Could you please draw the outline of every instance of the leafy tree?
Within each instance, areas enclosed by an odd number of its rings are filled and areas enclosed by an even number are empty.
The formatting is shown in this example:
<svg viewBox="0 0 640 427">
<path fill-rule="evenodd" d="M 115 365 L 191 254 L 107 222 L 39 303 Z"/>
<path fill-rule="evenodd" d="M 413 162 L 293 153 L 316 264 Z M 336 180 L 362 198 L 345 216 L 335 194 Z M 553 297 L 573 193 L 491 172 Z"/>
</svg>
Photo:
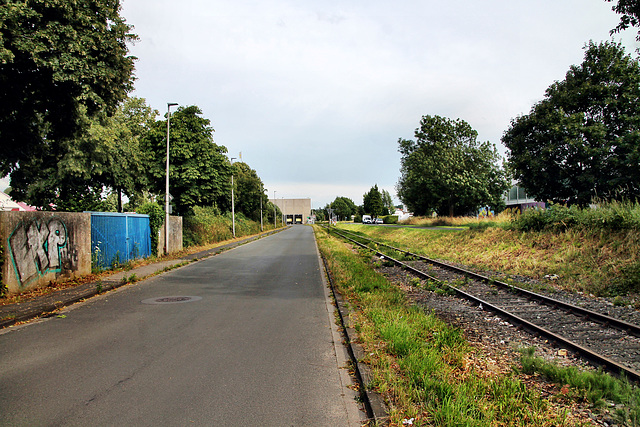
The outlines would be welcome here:
<svg viewBox="0 0 640 427">
<path fill-rule="evenodd" d="M 275 205 L 270 201 L 265 205 L 263 205 L 263 221 L 265 224 L 274 224 L 274 212 L 277 219 L 278 223 L 282 223 L 282 213 L 279 207 Z"/>
<path fill-rule="evenodd" d="M 267 206 L 269 202 L 268 197 L 265 193 L 264 186 L 256 171 L 250 168 L 246 163 L 240 162 L 233 163 L 235 210 L 237 212 L 241 212 L 249 218 L 255 221 L 260 221 L 260 203 L 262 199 L 263 219 L 264 221 L 264 213 L 268 211 Z"/>
<path fill-rule="evenodd" d="M 616 27 L 610 31 L 611 35 L 618 33 L 630 27 L 640 27 L 640 2 L 637 0 L 618 0 L 618 3 L 612 7 L 612 10 L 621 15 L 620 21 Z M 640 42 L 640 31 L 636 39 Z M 608 2 L 612 2 L 615 0 L 604 0 Z"/>
<path fill-rule="evenodd" d="M 143 98 L 128 98 L 120 106 L 110 121 L 115 139 L 109 139 L 105 151 L 105 162 L 107 166 L 102 175 L 104 184 L 114 190 L 117 194 L 117 211 L 122 213 L 122 193 L 126 194 L 130 200 L 134 201 L 150 188 L 147 173 L 152 154 L 145 150 L 143 141 L 147 134 L 155 123 L 158 112 L 147 105 Z"/>
<path fill-rule="evenodd" d="M 158 256 L 158 249 L 159 233 L 161 228 L 165 221 L 165 208 L 154 202 L 148 202 L 139 207 L 138 213 L 149 215 L 150 233 L 151 247 L 153 255 Z"/>
<path fill-rule="evenodd" d="M 621 198 L 638 198 L 640 194 L 640 108 L 640 67 L 637 61 L 626 55 L 621 45 L 609 42 L 597 44 L 591 42 L 585 48 L 585 58 L 581 65 L 571 67 L 563 81 L 553 83 L 547 90 L 544 99 L 533 107 L 529 114 L 512 120 L 510 127 L 501 140 L 510 150 L 508 160 L 515 176 L 531 195 L 540 200 L 563 201 L 569 199 L 583 205 L 588 204 L 594 197 L 614 199 Z"/>
<path fill-rule="evenodd" d="M 381 194 L 383 203 L 383 205 L 387 210 L 388 212 L 384 215 L 387 215 L 394 212 L 395 211 L 395 207 L 394 207 L 392 198 L 390 194 L 387 190 L 382 190 Z"/>
<path fill-rule="evenodd" d="M 102 184 L 93 179 L 102 172 L 102 164 L 99 159 L 99 150 L 96 150 L 95 141 L 90 135 L 91 124 L 92 120 L 85 116 L 83 126 L 87 130 L 87 134 L 81 138 L 61 140 L 55 149 L 41 152 L 21 161 L 18 168 L 11 173 L 11 180 L 14 191 L 13 197 L 17 200 L 22 200 L 46 210 L 54 208 L 65 211 L 102 210 Z"/>
<path fill-rule="evenodd" d="M 314 209 L 313 208 L 312 213 L 316 215 L 316 220 L 319 221 L 327 221 L 328 216 L 326 209 L 327 208 L 323 209 Z"/>
<path fill-rule="evenodd" d="M 331 205 L 332 204 L 328 203 L 321 209 L 322 215 L 320 216 L 323 216 L 328 221 L 330 217 L 330 213 L 332 216 L 334 213 L 331 207 Z"/>
<path fill-rule="evenodd" d="M 336 215 L 340 218 L 346 219 L 350 219 L 352 215 L 355 215 L 357 211 L 357 208 L 354 202 L 350 199 L 346 197 L 336 197 L 336 199 L 329 205 L 334 211 Z"/>
<path fill-rule="evenodd" d="M 377 217 L 383 213 L 383 209 L 384 207 L 381 194 L 376 184 L 368 192 L 363 195 L 363 205 L 365 213 L 369 214 L 373 217 Z"/>
<path fill-rule="evenodd" d="M 101 120 L 93 120 L 89 130 L 83 138 L 90 138 L 88 145 L 97 153 L 91 157 L 89 166 L 94 168 L 92 181 L 112 189 L 117 199 L 117 211 L 122 213 L 122 193 L 126 194 L 131 199 L 149 188 L 149 181 L 147 175 L 151 155 L 143 145 L 143 140 L 154 124 L 158 112 L 147 105 L 144 99 L 138 98 L 127 98 L 118 108 L 115 114 L 110 117 L 101 117 Z M 85 151 L 79 155 L 87 155 Z"/>
<path fill-rule="evenodd" d="M 128 55 L 127 42 L 136 40 L 136 36 L 130 33 L 131 28 L 119 14 L 120 6 L 119 0 L 79 0 L 71 4 L 65 0 L 5 0 L 0 7 L 0 115 L 0 138 L 3 154 L 0 159 L 0 174 L 11 173 L 12 185 L 25 200 L 45 205 L 52 201 L 46 196 L 48 183 L 40 179 L 41 188 L 27 188 L 32 177 L 39 178 L 38 169 L 43 168 L 47 173 L 56 172 L 56 167 L 76 137 L 89 127 L 89 118 L 100 112 L 113 113 L 117 105 L 132 88 L 134 59 Z M 70 176 L 65 189 L 55 196 L 62 198 L 66 193 L 90 196 L 95 190 Z"/>
<path fill-rule="evenodd" d="M 488 142 L 481 143 L 477 142 L 477 132 L 466 122 L 460 119 L 454 120 L 438 116 L 422 116 L 419 128 L 415 132 L 416 141 L 399 139 L 399 150 L 402 155 L 401 162 L 401 177 L 397 185 L 398 197 L 417 215 L 423 215 L 435 212 L 452 216 L 466 214 L 484 205 L 499 207 L 504 205 L 502 197 L 508 186 L 504 170 L 498 165 L 499 157 L 494 146 Z"/>
<path fill-rule="evenodd" d="M 148 189 L 148 181 L 146 177 L 150 156 L 141 145 L 141 139 L 149 131 L 157 113 L 147 106 L 142 98 L 129 98 L 119 105 L 114 115 L 109 117 L 102 112 L 91 118 L 86 118 L 85 132 L 73 139 L 66 140 L 60 146 L 65 149 L 56 156 L 46 152 L 20 163 L 21 168 L 13 173 L 12 180 L 17 183 L 18 197 L 44 207 L 55 206 L 60 210 L 76 211 L 89 210 L 111 210 L 111 205 L 101 205 L 103 189 L 112 189 L 115 203 L 113 210 L 122 211 L 122 192 L 131 199 L 136 194 Z"/>
<path fill-rule="evenodd" d="M 227 148 L 213 143 L 213 130 L 208 119 L 201 117 L 202 112 L 197 106 L 179 107 L 171 116 L 170 135 L 170 192 L 173 197 L 174 214 L 187 215 L 193 206 L 225 205 L 230 200 L 231 186 L 231 164 L 225 155 Z M 152 189 L 164 199 L 166 168 L 166 143 L 167 121 L 163 120 L 154 123 L 145 140 L 146 145 L 152 154 L 152 161 L 149 168 Z"/>
</svg>

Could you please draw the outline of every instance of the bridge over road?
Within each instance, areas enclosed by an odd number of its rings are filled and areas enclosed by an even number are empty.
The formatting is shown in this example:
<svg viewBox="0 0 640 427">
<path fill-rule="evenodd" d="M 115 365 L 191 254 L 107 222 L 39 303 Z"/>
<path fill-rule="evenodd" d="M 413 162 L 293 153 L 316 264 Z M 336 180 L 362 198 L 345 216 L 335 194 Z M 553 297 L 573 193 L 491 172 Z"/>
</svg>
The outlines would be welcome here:
<svg viewBox="0 0 640 427">
<path fill-rule="evenodd" d="M 358 409 L 346 367 L 346 359 L 322 277 L 313 233 L 311 227 L 295 226 L 288 230 L 67 308 L 58 316 L 0 331 L 0 425 L 87 425 L 314 426 L 358 426 L 365 415 Z"/>
</svg>

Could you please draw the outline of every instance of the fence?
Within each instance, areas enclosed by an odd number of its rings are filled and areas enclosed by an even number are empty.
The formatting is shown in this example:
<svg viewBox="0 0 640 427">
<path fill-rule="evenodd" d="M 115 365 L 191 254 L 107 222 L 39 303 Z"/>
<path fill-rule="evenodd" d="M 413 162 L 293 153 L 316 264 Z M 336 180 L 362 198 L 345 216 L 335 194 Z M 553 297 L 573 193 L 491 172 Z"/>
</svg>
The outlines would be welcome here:
<svg viewBox="0 0 640 427">
<path fill-rule="evenodd" d="M 91 212 L 91 235 L 92 263 L 99 268 L 106 268 L 135 259 L 151 256 L 151 249 L 149 219 L 149 215 L 133 214 L 125 214 L 102 212 Z"/>
</svg>

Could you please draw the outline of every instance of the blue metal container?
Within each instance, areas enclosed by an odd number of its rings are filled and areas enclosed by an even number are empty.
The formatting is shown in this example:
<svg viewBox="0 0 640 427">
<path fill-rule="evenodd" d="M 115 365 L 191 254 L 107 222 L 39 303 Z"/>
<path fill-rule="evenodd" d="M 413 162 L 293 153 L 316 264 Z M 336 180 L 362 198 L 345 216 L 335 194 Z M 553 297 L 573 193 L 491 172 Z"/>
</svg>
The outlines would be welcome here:
<svg viewBox="0 0 640 427">
<path fill-rule="evenodd" d="M 140 214 L 101 212 L 91 212 L 91 233 L 92 263 L 95 268 L 106 269 L 116 267 L 131 260 L 151 256 L 151 249 L 149 216 Z"/>
</svg>

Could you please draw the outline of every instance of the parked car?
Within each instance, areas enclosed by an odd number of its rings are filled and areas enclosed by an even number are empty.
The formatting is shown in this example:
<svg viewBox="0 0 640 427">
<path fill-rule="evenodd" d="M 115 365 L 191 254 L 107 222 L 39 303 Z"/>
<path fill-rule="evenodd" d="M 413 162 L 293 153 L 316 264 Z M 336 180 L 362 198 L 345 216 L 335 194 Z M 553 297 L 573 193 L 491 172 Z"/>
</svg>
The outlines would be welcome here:
<svg viewBox="0 0 640 427">
<path fill-rule="evenodd" d="M 382 218 L 376 218 L 375 220 L 375 224 L 383 224 L 384 222 Z"/>
<path fill-rule="evenodd" d="M 370 224 L 372 223 L 372 219 L 370 215 L 363 215 L 362 218 L 362 223 L 365 224 Z"/>
</svg>

